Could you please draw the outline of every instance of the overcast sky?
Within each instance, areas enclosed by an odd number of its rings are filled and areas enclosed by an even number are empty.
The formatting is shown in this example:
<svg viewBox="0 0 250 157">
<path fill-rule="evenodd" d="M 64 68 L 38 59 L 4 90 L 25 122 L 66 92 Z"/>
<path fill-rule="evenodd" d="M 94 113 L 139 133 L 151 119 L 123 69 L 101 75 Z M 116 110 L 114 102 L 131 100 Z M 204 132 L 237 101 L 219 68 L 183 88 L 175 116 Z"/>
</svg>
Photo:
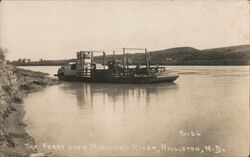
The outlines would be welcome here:
<svg viewBox="0 0 250 157">
<path fill-rule="evenodd" d="M 215 0 L 209 0 L 205 2 L 201 0 L 175 1 L 116 1 L 111 1 L 5 1 L 1 2 L 0 31 L 1 46 L 8 49 L 8 59 L 28 58 L 35 59 L 43 58 L 46 59 L 52 59 L 75 58 L 75 51 L 84 50 L 89 50 L 113 48 L 124 47 L 137 47 L 148 48 L 148 50 L 155 50 L 187 46 L 194 47 L 200 49 L 236 45 L 249 44 L 249 6 L 248 1 L 236 1 L 224 0 L 219 2 Z"/>
</svg>

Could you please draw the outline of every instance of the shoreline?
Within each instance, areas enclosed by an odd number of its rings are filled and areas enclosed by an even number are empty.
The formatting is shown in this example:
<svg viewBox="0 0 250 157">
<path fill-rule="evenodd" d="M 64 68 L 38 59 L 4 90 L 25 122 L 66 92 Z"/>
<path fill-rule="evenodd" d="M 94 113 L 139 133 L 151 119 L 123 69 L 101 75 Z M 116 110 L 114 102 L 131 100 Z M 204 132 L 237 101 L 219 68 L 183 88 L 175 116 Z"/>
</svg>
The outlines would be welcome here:
<svg viewBox="0 0 250 157">
<path fill-rule="evenodd" d="M 149 64 L 152 66 L 158 66 L 156 65 L 163 66 L 250 66 L 250 62 L 249 64 Z M 28 66 L 36 67 L 37 66 L 63 66 L 68 64 L 54 65 L 38 65 L 40 64 L 36 65 L 30 65 L 28 64 L 24 65 L 20 64 L 22 65 L 15 64 L 15 66 L 23 67 Z M 136 66 L 138 64 L 132 64 L 134 65 L 130 65 L 132 66 Z M 146 64 L 141 64 L 144 65 Z"/>
<path fill-rule="evenodd" d="M 29 93 L 31 93 L 42 90 L 46 87 L 54 85 L 59 84 L 59 80 L 51 78 L 45 73 L 28 70 L 20 69 L 10 65 L 2 63 L 0 63 L 0 86 L 2 87 L 0 90 L 0 152 L 0 157 L 27 157 L 34 153 L 42 153 L 37 150 L 26 149 L 25 143 L 35 144 L 34 138 L 27 133 L 26 130 L 27 125 L 24 122 L 25 111 L 24 108 L 23 101 Z"/>
</svg>

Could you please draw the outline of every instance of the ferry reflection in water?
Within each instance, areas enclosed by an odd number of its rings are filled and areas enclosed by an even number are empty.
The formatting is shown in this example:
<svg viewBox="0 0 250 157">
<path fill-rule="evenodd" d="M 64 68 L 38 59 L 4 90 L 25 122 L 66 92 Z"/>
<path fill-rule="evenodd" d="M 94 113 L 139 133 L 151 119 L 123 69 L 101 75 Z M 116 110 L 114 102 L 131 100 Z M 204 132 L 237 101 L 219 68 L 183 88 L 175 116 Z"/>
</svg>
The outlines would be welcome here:
<svg viewBox="0 0 250 157">
<path fill-rule="evenodd" d="M 60 144 L 65 146 L 72 145 L 80 146 L 93 144 L 110 146 L 126 146 L 131 144 L 140 145 L 155 145 L 160 147 L 164 143 L 166 146 L 198 146 L 204 150 L 206 146 L 211 146 L 214 150 L 216 145 L 219 153 L 205 151 L 202 155 L 200 151 L 190 152 L 185 151 L 179 152 L 164 150 L 160 152 L 148 151 L 97 151 L 73 150 L 65 149 L 61 151 L 51 150 L 41 148 L 41 151 L 50 152 L 54 155 L 71 157 L 94 156 L 167 156 L 175 157 L 179 156 L 248 156 L 249 150 L 249 67 L 205 67 L 209 70 L 204 70 L 204 67 L 175 67 L 178 68 L 187 68 L 179 71 L 183 74 L 176 82 L 176 84 L 167 83 L 142 85 L 140 84 L 113 84 L 75 83 L 63 82 L 61 85 L 48 87 L 42 91 L 30 94 L 24 103 L 26 114 L 26 124 L 28 124 L 27 130 L 35 139 L 37 144 L 41 146 L 43 143 L 50 144 Z M 197 136 L 189 136 L 193 133 Z M 227 152 L 223 152 L 224 147 Z"/>
<path fill-rule="evenodd" d="M 61 87 L 64 91 L 71 92 L 71 93 L 76 95 L 77 103 L 77 104 L 81 110 L 82 109 L 90 108 L 94 110 L 95 106 L 94 107 L 95 102 L 101 102 L 103 103 L 103 107 L 106 107 L 106 105 L 111 105 L 114 111 L 116 110 L 116 106 L 118 105 L 122 105 L 122 108 L 125 112 L 126 108 L 126 105 L 149 105 L 150 103 L 150 97 L 156 97 L 158 96 L 160 92 L 167 92 L 167 90 L 174 90 L 178 88 L 178 86 L 174 83 L 163 83 L 151 85 L 149 84 L 114 84 L 92 83 L 68 83 Z M 121 102 L 122 103 L 117 103 L 117 102 Z M 102 94 L 102 98 L 100 97 Z"/>
</svg>

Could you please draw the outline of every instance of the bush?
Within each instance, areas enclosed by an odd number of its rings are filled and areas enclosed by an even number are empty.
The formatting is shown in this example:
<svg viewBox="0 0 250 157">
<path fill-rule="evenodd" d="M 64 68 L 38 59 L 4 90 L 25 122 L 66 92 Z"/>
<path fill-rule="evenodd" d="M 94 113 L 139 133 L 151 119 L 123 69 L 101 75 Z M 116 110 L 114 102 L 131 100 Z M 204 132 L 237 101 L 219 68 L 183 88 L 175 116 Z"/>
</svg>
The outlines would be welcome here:
<svg viewBox="0 0 250 157">
<path fill-rule="evenodd" d="M 5 55 L 6 51 L 4 49 L 0 48 L 0 62 L 3 62 L 5 59 Z"/>
</svg>

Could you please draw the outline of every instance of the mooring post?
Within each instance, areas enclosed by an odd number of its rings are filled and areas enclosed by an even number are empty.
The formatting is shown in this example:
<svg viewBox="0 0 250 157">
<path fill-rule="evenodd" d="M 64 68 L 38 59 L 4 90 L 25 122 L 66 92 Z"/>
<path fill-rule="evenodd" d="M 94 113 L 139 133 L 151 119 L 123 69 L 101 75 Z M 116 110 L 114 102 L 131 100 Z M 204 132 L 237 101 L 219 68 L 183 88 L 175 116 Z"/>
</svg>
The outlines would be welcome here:
<svg viewBox="0 0 250 157">
<path fill-rule="evenodd" d="M 113 60 L 115 63 L 115 51 L 113 49 Z"/>
<path fill-rule="evenodd" d="M 91 51 L 91 65 L 90 76 L 92 76 L 92 70 L 94 69 L 93 65 L 94 67 L 94 60 L 93 51 Z"/>
<path fill-rule="evenodd" d="M 129 75 L 129 57 L 127 52 L 126 55 L 126 63 L 127 71 L 127 75 Z"/>
<path fill-rule="evenodd" d="M 125 56 L 126 58 L 125 53 L 125 48 L 123 48 L 123 76 L 125 76 Z"/>
<path fill-rule="evenodd" d="M 123 68 L 125 68 L 125 48 L 123 48 Z"/>
<path fill-rule="evenodd" d="M 150 69 L 150 53 L 147 52 L 147 48 L 146 47 L 146 51 L 148 59 L 148 66 Z"/>
<path fill-rule="evenodd" d="M 105 71 L 105 52 L 103 50 L 103 67 Z"/>
<path fill-rule="evenodd" d="M 145 47 L 145 53 L 146 65 L 147 70 L 149 66 L 148 56 L 147 53 L 147 49 Z"/>
</svg>

